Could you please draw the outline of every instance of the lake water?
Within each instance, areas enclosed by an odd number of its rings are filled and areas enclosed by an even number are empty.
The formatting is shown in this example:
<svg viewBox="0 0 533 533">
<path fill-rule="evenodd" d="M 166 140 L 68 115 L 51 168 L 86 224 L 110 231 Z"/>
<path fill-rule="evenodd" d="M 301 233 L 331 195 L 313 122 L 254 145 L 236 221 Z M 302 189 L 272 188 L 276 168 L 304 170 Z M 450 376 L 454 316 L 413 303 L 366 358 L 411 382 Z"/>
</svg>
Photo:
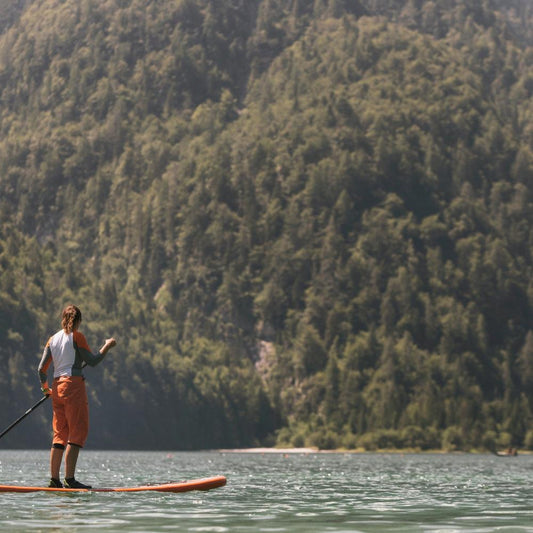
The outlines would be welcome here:
<svg viewBox="0 0 533 533">
<path fill-rule="evenodd" d="M 533 455 L 504 458 L 486 455 L 394 454 L 263 454 L 208 452 L 111 452 L 82 450 L 76 477 L 95 486 L 130 486 L 153 482 L 176 481 L 224 474 L 228 480 L 227 486 L 212 491 L 177 494 L 153 493 L 1 494 L 0 531 L 64 532 L 114 531 L 161 532 L 424 532 L 436 533 L 533 532 Z M 0 451 L 0 484 L 43 484 L 48 478 L 48 451 Z"/>
</svg>

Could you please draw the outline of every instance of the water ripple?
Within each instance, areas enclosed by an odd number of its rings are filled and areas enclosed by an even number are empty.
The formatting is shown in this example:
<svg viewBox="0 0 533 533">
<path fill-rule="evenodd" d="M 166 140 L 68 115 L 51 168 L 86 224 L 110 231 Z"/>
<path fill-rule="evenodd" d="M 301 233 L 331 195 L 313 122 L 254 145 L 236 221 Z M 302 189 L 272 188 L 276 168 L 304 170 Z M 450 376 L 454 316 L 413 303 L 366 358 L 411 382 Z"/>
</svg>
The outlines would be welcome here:
<svg viewBox="0 0 533 533">
<path fill-rule="evenodd" d="M 9 531 L 84 532 L 98 529 L 107 532 L 165 532 L 171 530 L 198 532 L 232 532 L 379 533 L 383 532 L 404 533 L 422 532 L 433 533 L 533 533 L 533 490 L 531 482 L 533 455 L 504 459 L 480 455 L 447 455 L 311 454 L 307 455 L 204 453 L 92 452 L 84 450 L 78 469 L 80 479 L 99 486 L 123 486 L 170 479 L 189 479 L 224 473 L 228 479 L 228 486 L 206 493 L 167 494 L 161 493 L 3 494 L 0 528 Z M 1 477 L 4 483 L 34 484 L 46 480 L 48 452 L 26 452 L 0 451 Z M 35 479 L 34 472 L 43 472 L 40 480 Z"/>
</svg>

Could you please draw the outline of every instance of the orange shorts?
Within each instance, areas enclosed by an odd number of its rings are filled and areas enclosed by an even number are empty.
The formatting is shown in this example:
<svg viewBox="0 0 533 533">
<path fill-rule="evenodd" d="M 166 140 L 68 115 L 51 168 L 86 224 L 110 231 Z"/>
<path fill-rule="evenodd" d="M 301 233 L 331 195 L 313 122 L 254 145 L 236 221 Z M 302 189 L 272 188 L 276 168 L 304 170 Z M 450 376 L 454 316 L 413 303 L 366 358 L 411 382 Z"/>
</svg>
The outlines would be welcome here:
<svg viewBox="0 0 533 533">
<path fill-rule="evenodd" d="M 52 390 L 53 410 L 53 444 L 64 446 L 68 444 L 72 444 L 80 447 L 84 447 L 88 435 L 89 423 L 88 402 L 84 378 L 80 376 L 65 376 L 54 379 Z"/>
</svg>

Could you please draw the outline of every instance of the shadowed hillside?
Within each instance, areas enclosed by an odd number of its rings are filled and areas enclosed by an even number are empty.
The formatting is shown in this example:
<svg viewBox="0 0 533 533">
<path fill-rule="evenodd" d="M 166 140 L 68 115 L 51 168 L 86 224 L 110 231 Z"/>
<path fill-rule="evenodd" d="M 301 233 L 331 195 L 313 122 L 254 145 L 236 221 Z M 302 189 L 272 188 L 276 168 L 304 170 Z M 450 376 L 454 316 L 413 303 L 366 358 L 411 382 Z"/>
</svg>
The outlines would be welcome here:
<svg viewBox="0 0 533 533">
<path fill-rule="evenodd" d="M 83 330 L 94 350 L 111 333 L 120 343 L 101 366 L 87 371 L 92 413 L 90 446 L 189 449 L 271 444 L 377 448 L 390 447 L 465 449 L 507 446 L 533 447 L 533 359 L 532 312 L 533 62 L 531 2 L 394 2 L 378 1 L 46 0 L 0 4 L 0 317 L 0 396 L 22 412 L 40 396 L 36 366 L 47 337 L 58 329 L 61 306 L 71 301 L 83 308 Z M 48 445 L 49 405 L 3 440 L 6 447 Z M 14 413 L 3 412 L 0 424 L 8 425 Z"/>
</svg>

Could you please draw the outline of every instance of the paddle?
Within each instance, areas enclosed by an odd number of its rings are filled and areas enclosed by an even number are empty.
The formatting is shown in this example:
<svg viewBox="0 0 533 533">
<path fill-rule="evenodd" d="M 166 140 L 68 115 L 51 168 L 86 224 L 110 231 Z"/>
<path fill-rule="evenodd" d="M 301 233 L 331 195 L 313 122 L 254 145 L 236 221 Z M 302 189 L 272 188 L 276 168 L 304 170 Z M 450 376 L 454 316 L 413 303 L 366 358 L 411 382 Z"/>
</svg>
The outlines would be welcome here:
<svg viewBox="0 0 533 533">
<path fill-rule="evenodd" d="M 27 416 L 41 404 L 50 396 L 46 395 L 41 398 L 36 404 L 31 407 L 20 417 L 16 420 L 0 434 L 0 438 L 1 438 L 12 429 Z"/>
</svg>

